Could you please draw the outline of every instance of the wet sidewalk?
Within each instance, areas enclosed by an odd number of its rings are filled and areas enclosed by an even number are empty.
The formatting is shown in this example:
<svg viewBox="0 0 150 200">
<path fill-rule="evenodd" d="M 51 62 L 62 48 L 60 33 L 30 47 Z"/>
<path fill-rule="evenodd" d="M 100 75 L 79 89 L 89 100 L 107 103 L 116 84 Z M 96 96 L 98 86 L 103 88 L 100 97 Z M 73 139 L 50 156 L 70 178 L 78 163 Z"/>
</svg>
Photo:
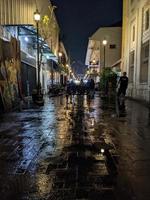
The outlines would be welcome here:
<svg viewBox="0 0 150 200">
<path fill-rule="evenodd" d="M 135 102 L 126 100 L 124 109 L 118 114 L 118 107 L 110 101 L 106 102 L 96 95 L 94 99 L 89 101 L 86 97 L 80 96 L 75 97 L 73 101 L 66 104 L 66 99 L 62 96 L 49 99 L 47 97 L 44 108 L 27 109 L 21 112 L 11 113 L 1 116 L 0 121 L 0 192 L 2 200 L 62 200 L 73 200 L 78 199 L 91 200 L 119 200 L 121 199 L 148 200 L 150 195 L 150 187 L 149 183 L 150 175 L 150 127 L 147 108 Z"/>
</svg>

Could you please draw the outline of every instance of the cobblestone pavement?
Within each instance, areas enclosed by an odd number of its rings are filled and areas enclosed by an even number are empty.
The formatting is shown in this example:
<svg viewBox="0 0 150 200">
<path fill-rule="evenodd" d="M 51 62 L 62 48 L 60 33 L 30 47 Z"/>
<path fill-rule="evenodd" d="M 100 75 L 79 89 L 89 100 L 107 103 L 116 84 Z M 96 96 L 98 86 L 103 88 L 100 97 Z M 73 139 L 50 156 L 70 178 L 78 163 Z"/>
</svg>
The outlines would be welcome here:
<svg viewBox="0 0 150 200">
<path fill-rule="evenodd" d="M 126 100 L 125 107 L 119 108 L 110 100 L 107 101 L 101 100 L 97 94 L 94 99 L 90 101 L 82 96 L 78 96 L 67 104 L 64 97 L 56 97 L 45 100 L 45 106 L 40 108 L 25 109 L 21 112 L 16 112 L 7 114 L 0 116 L 0 199 L 4 200 L 82 200 L 150 200 L 150 186 L 149 182 L 150 176 L 150 121 L 148 117 L 149 113 L 147 108 L 133 101 Z"/>
</svg>

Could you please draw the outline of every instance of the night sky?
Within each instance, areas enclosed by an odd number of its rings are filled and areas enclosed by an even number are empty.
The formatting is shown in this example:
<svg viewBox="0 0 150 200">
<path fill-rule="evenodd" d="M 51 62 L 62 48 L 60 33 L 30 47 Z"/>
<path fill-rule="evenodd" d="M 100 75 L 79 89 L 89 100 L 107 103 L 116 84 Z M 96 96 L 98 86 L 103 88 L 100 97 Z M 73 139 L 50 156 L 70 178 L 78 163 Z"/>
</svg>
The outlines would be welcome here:
<svg viewBox="0 0 150 200">
<path fill-rule="evenodd" d="M 121 21 L 122 15 L 122 0 L 51 0 L 52 4 L 57 6 L 57 8 L 55 12 L 57 17 L 58 22 L 61 30 L 61 39 L 62 39 L 67 50 L 70 55 L 72 61 L 79 61 L 84 63 L 85 61 L 86 50 L 88 42 L 88 38 L 100 27 L 112 25 L 120 21 Z"/>
</svg>

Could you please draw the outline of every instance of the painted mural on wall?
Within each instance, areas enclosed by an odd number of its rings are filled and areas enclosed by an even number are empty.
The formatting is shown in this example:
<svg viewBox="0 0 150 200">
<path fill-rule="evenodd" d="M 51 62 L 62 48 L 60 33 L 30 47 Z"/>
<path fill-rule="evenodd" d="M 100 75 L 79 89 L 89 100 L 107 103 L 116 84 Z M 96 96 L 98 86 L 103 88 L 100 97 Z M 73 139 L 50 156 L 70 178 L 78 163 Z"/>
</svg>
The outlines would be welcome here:
<svg viewBox="0 0 150 200">
<path fill-rule="evenodd" d="M 10 109 L 11 108 L 15 105 L 19 97 L 20 93 L 20 68 L 20 44 L 18 40 L 12 37 L 10 41 L 5 41 L 1 39 L 0 40 L 0 101 L 1 111 L 4 110 Z"/>
</svg>

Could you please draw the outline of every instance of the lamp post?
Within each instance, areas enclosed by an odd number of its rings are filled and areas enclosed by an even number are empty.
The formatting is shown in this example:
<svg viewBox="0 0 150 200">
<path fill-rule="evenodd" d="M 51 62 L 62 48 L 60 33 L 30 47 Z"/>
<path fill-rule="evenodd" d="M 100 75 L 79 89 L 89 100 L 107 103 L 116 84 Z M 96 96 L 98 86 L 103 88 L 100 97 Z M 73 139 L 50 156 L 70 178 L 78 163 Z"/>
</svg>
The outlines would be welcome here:
<svg viewBox="0 0 150 200">
<path fill-rule="evenodd" d="M 105 38 L 102 42 L 104 49 L 104 62 L 103 69 L 105 70 L 105 52 L 105 48 L 107 44 L 107 40 Z M 105 71 L 104 72 L 104 91 L 106 96 L 107 94 L 107 90 L 106 83 L 107 85 L 106 81 L 107 82 L 105 75 Z"/>
<path fill-rule="evenodd" d="M 103 67 L 105 68 L 105 48 L 107 44 L 107 40 L 105 38 L 102 42 L 102 43 L 104 47 L 104 63 Z"/>
<path fill-rule="evenodd" d="M 70 69 L 69 71 L 69 65 L 67 64 L 65 65 L 66 69 L 66 80 L 70 79 L 69 78 L 70 72 L 69 74 Z"/>
<path fill-rule="evenodd" d="M 37 92 L 35 100 L 35 104 L 36 103 L 39 105 L 43 105 L 44 103 L 43 99 L 43 95 L 41 94 L 41 90 L 40 75 L 40 60 L 39 56 L 40 52 L 39 41 L 39 22 L 41 18 L 40 13 L 37 8 L 36 11 L 34 13 L 34 19 L 36 23 L 37 33 L 37 68 L 38 72 L 37 77 Z"/>
<path fill-rule="evenodd" d="M 53 60 L 51 58 L 51 86 L 53 89 L 54 81 L 54 71 Z M 51 40 L 50 46 L 52 53 L 53 51 L 53 42 L 51 37 L 51 39 L 50 42 Z"/>
<path fill-rule="evenodd" d="M 62 59 L 61 61 L 62 56 L 62 52 L 60 52 L 58 53 L 59 57 L 60 61 L 59 59 L 60 63 L 61 65 L 62 63 L 61 64 Z"/>
<path fill-rule="evenodd" d="M 40 18 L 40 14 L 38 10 L 38 8 L 35 13 L 34 11 L 34 19 L 36 23 L 37 33 L 37 63 L 38 75 L 37 79 L 38 78 L 37 82 L 38 90 L 38 95 L 40 92 L 40 68 L 39 53 L 39 23 L 41 16 Z"/>
<path fill-rule="evenodd" d="M 61 53 L 63 52 L 59 52 L 58 54 L 60 66 L 62 64 L 62 60 L 61 59 L 63 54 Z M 63 74 L 61 73 L 60 78 L 60 82 L 63 86 L 64 81 L 63 80 Z"/>
<path fill-rule="evenodd" d="M 95 65 L 96 64 L 96 60 L 94 59 L 93 58 L 92 64 Z"/>
</svg>

